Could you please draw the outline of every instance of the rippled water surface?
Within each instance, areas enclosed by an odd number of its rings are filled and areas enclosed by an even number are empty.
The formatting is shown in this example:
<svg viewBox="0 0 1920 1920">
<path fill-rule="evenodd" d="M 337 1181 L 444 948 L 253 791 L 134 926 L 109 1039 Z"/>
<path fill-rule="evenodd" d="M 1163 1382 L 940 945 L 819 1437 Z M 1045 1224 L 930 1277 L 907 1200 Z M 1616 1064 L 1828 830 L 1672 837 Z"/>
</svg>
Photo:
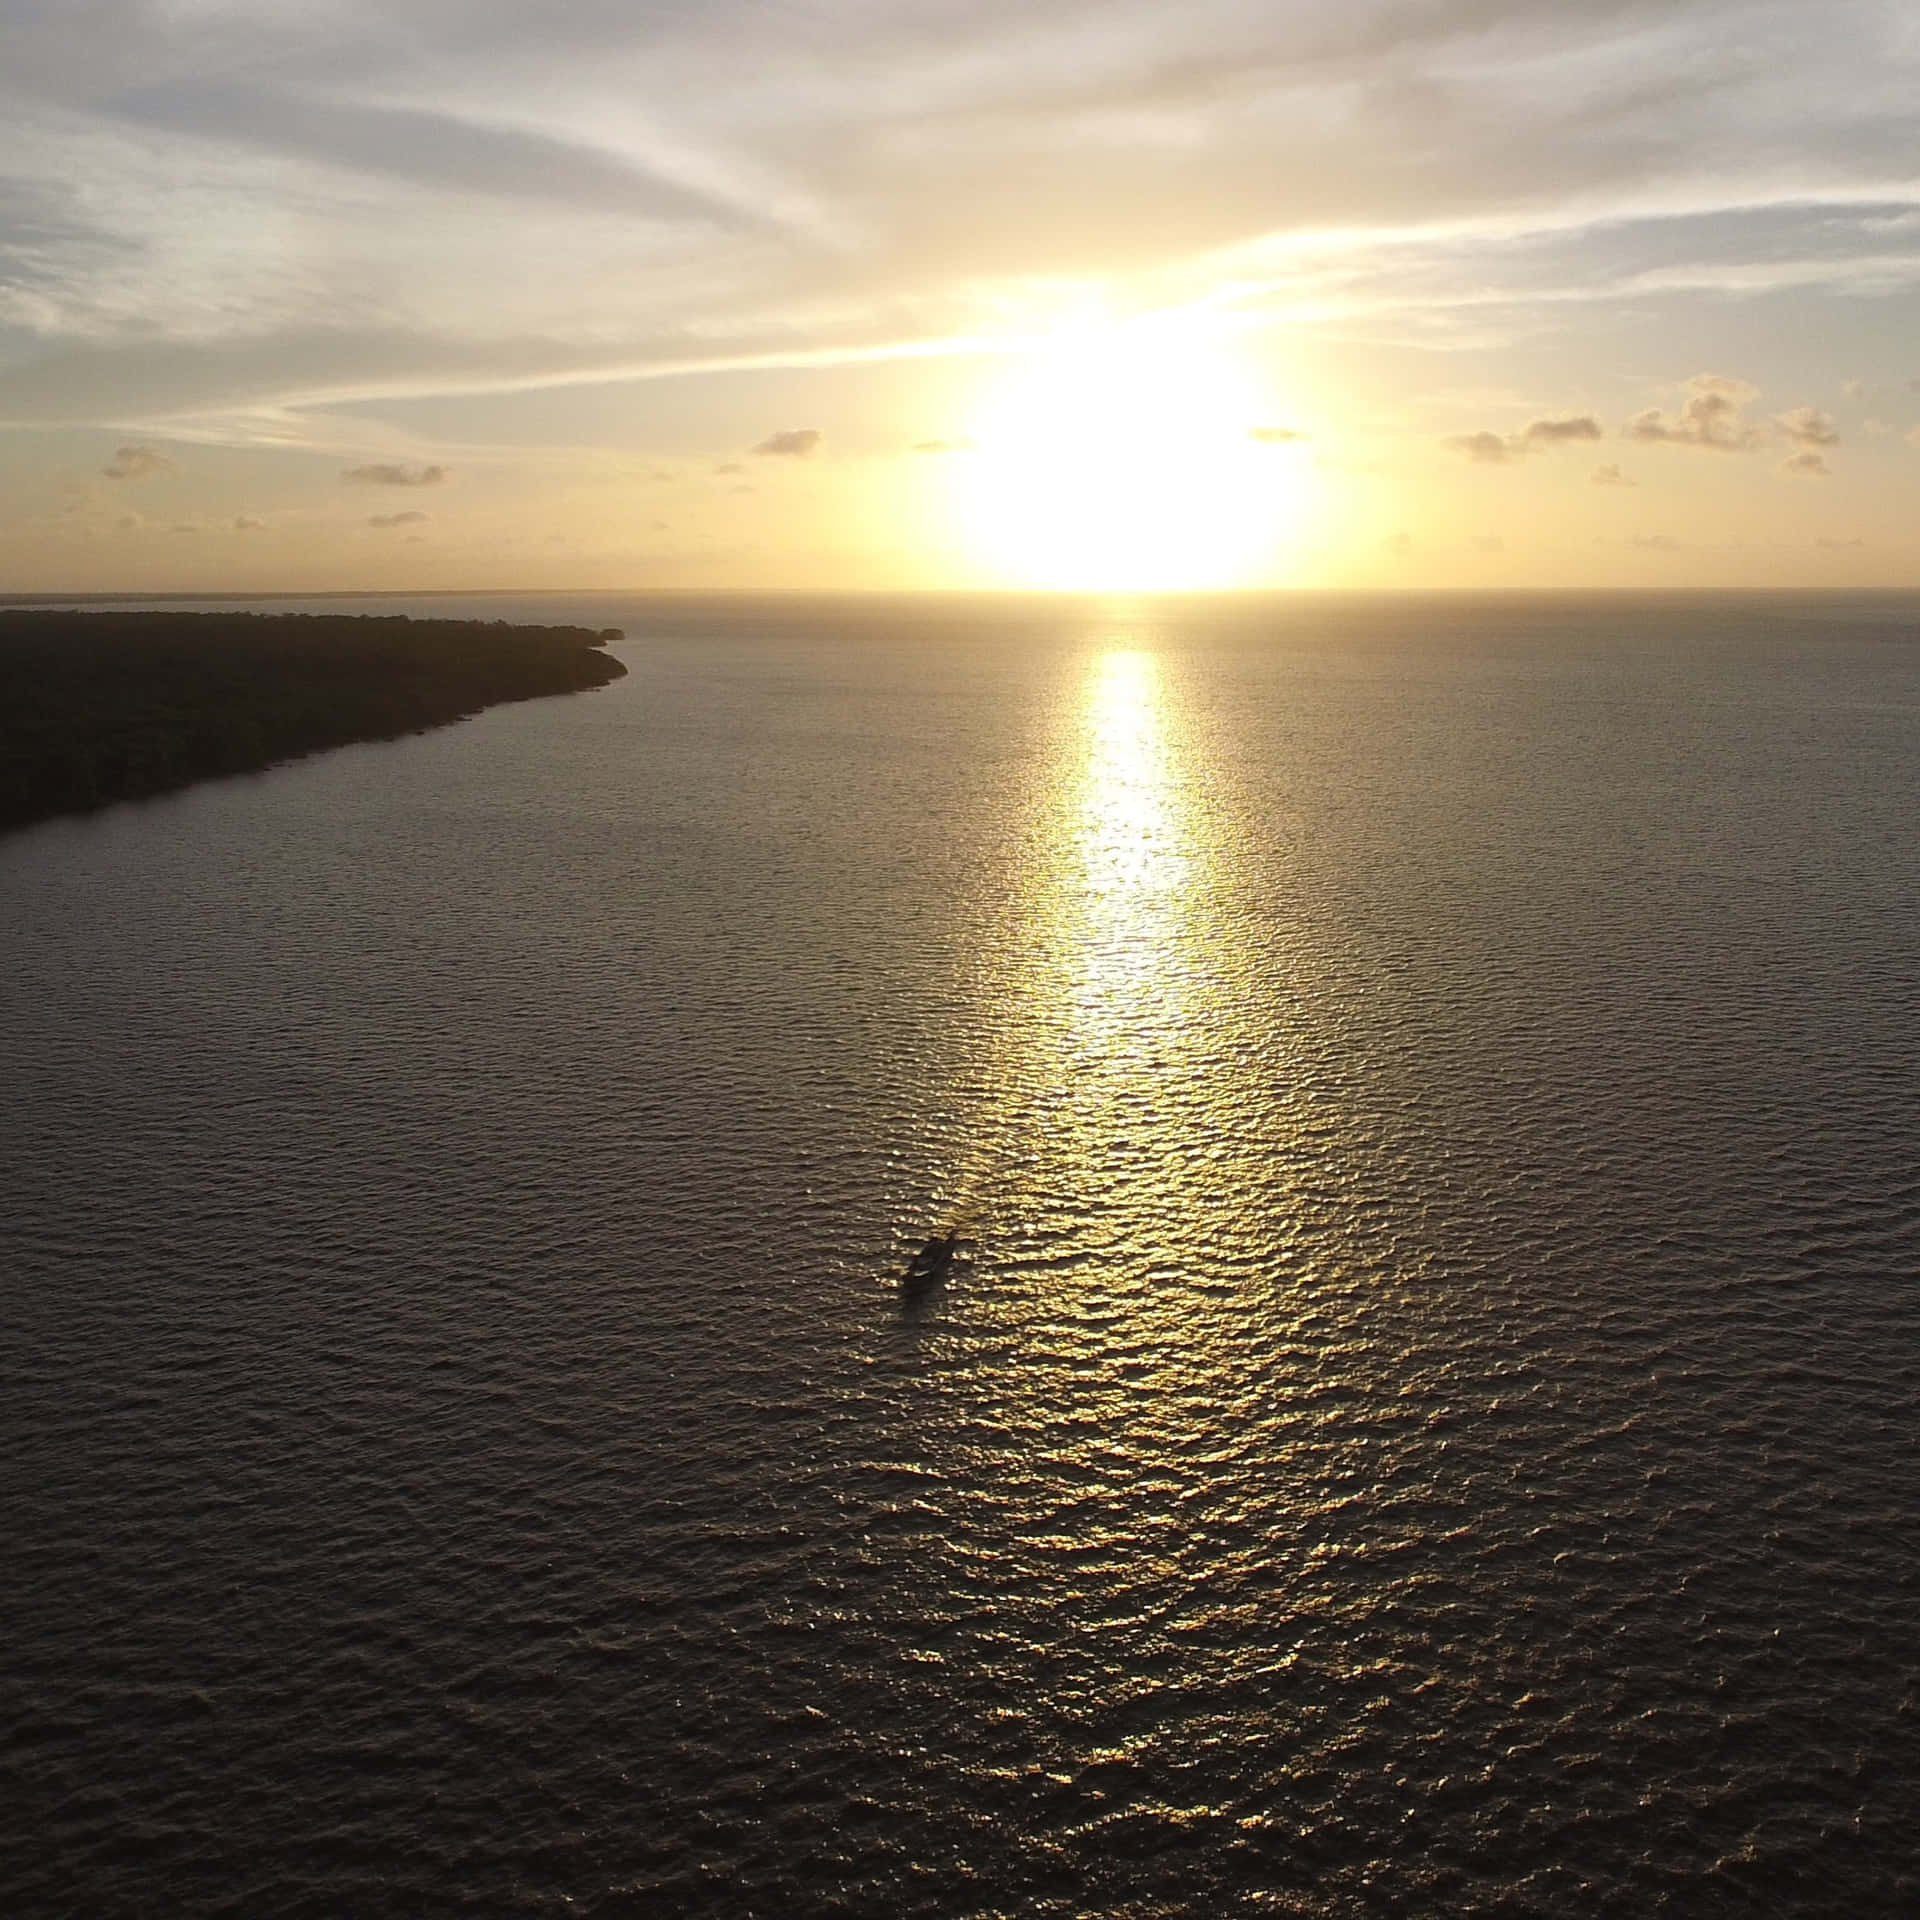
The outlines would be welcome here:
<svg viewBox="0 0 1920 1920">
<path fill-rule="evenodd" d="M 0 1115 L 0 1477 L 6 1524 L 0 1894 L 21 1915 L 1901 1914 L 1920 1908 L 1920 1281 L 1920 610 L 1899 601 L 1501 602 L 624 601 L 581 597 L 571 617 L 626 627 L 618 685 L 0 840 L 6 1108 Z M 952 1221 L 976 1243 L 944 1282 L 904 1298 L 895 1278 L 919 1238 Z"/>
</svg>

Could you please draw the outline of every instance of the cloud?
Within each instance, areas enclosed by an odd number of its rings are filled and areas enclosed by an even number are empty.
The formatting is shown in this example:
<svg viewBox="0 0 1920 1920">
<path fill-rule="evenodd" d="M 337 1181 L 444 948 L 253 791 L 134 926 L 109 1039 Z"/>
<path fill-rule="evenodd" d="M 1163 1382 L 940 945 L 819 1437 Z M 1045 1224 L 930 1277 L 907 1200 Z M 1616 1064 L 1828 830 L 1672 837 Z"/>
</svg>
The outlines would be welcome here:
<svg viewBox="0 0 1920 1920">
<path fill-rule="evenodd" d="M 1822 454 L 1811 448 L 1805 448 L 1792 454 L 1782 465 L 1781 472 L 1804 477 L 1830 477 L 1831 470 Z"/>
<path fill-rule="evenodd" d="M 1485 464 L 1505 464 L 1520 458 L 1525 450 L 1524 445 L 1489 431 L 1482 430 L 1469 434 L 1448 436 L 1441 444 L 1465 456 L 1469 461 Z"/>
<path fill-rule="evenodd" d="M 351 484 L 403 487 L 426 487 L 444 483 L 449 473 L 444 466 L 436 464 L 413 467 L 390 463 L 368 463 L 342 471 L 341 479 Z"/>
<path fill-rule="evenodd" d="M 1307 441 L 1311 436 L 1305 431 L 1276 426 L 1256 426 L 1248 429 L 1248 437 L 1264 444 L 1289 444 Z"/>
<path fill-rule="evenodd" d="M 914 443 L 910 451 L 921 454 L 941 454 L 972 451 L 975 443 L 969 438 L 959 437 L 951 439 L 934 439 Z"/>
<path fill-rule="evenodd" d="M 1814 543 L 1817 548 L 1825 550 L 1836 551 L 1863 548 L 1866 543 L 1863 538 L 1855 537 L 1849 539 L 1819 538 Z"/>
<path fill-rule="evenodd" d="M 1487 430 L 1447 437 L 1442 444 L 1473 462 L 1483 464 L 1508 464 L 1560 444 L 1598 440 L 1604 436 L 1598 420 L 1588 415 L 1536 419 L 1520 432 L 1506 437 Z"/>
<path fill-rule="evenodd" d="M 1664 534 L 1634 535 L 1629 543 L 1637 548 L 1662 552 L 1674 552 L 1680 549 L 1681 543 L 1672 536 Z"/>
<path fill-rule="evenodd" d="M 1625 474 L 1616 463 L 1604 463 L 1595 467 L 1589 476 L 1590 483 L 1596 486 L 1609 487 L 1633 487 L 1638 484 Z"/>
<path fill-rule="evenodd" d="M 751 450 L 758 455 L 804 457 L 813 453 L 823 440 L 823 433 L 813 427 L 775 431 Z"/>
<path fill-rule="evenodd" d="M 1624 430 L 1625 438 L 1641 442 L 1666 443 L 1733 452 L 1749 450 L 1760 442 L 1760 431 L 1745 421 L 1743 410 L 1758 394 L 1758 389 L 1736 378 L 1704 372 L 1686 382 L 1686 398 L 1677 414 L 1670 416 L 1659 409 L 1648 409 L 1633 417 Z"/>
<path fill-rule="evenodd" d="M 232 530 L 237 533 L 244 533 L 265 530 L 266 522 L 257 518 L 244 515 L 235 516 L 231 524 Z"/>
<path fill-rule="evenodd" d="M 407 510 L 386 514 L 370 516 L 366 522 L 369 527 L 381 529 L 424 523 L 430 519 L 430 515 L 421 510 Z"/>
<path fill-rule="evenodd" d="M 1776 416 L 1776 423 L 1794 446 L 1805 448 L 1824 448 L 1839 444 L 1841 437 L 1831 417 L 1810 405 L 1803 405 Z"/>
<path fill-rule="evenodd" d="M 745 472 L 744 466 L 737 462 L 727 462 L 716 465 L 712 470 L 717 475 L 735 475 Z"/>
<path fill-rule="evenodd" d="M 597 209 L 628 218 L 730 219 L 730 224 L 755 224 L 767 217 L 767 209 L 748 211 L 714 184 L 673 178 L 670 158 L 664 168 L 612 145 L 580 140 L 563 130 L 533 131 L 488 119 L 462 107 L 430 108 L 330 99 L 318 89 L 277 85 L 271 80 L 248 85 L 210 76 L 126 89 L 115 102 L 116 112 L 152 137 L 169 131 L 373 175 L 416 188 Z"/>
<path fill-rule="evenodd" d="M 1530 423 L 1521 438 L 1529 448 L 1539 448 L 1565 443 L 1601 440 L 1603 431 L 1598 421 L 1589 414 L 1562 418 L 1540 418 Z"/>
<path fill-rule="evenodd" d="M 115 480 L 141 479 L 156 474 L 178 472 L 175 463 L 152 446 L 135 444 L 119 446 L 110 462 L 100 470 L 105 477 Z"/>
<path fill-rule="evenodd" d="M 1864 396 L 1867 390 L 1865 382 L 1856 378 L 1850 378 L 1842 381 L 1842 390 L 1845 395 L 1850 398 L 1858 399 Z"/>
<path fill-rule="evenodd" d="M 18 352 L 0 383 L 0 417 L 94 423 L 133 436 L 198 418 L 237 436 L 269 410 L 642 376 L 702 361 L 804 364 L 1034 335 L 1079 287 L 1110 289 L 1115 306 L 1213 297 L 1325 328 L 1365 313 L 1379 332 L 1511 336 L 1582 308 L 1790 274 L 1866 289 L 1915 272 L 1909 230 L 1884 224 L 1916 202 L 1910 120 L 1917 46 L 1889 0 L 1788 7 L 1775 0 L 1399 0 L 1335 9 L 1206 0 L 1190 7 L 982 0 L 965 8 L 817 0 L 800 30 L 771 32 L 746 0 L 662 8 L 586 0 L 538 13 L 515 0 L 433 1 L 397 14 L 353 0 L 309 8 L 209 0 L 26 0 L 9 11 L 7 184 L 0 188 L 0 325 Z M 1780 322 L 1815 339 L 1804 300 Z"/>
</svg>

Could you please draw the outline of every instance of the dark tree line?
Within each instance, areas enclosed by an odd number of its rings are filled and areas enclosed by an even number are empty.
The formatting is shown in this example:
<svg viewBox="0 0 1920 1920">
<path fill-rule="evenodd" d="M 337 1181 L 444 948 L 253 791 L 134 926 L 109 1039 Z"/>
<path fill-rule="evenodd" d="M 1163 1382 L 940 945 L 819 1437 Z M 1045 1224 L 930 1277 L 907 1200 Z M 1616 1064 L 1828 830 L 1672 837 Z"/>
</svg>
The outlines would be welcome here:
<svg viewBox="0 0 1920 1920">
<path fill-rule="evenodd" d="M 172 790 L 202 779 L 256 770 L 279 761 L 355 741 L 390 738 L 464 718 L 497 703 L 601 686 L 626 670 L 600 648 L 617 631 L 385 616 L 0 610 L 0 829 Z"/>
</svg>

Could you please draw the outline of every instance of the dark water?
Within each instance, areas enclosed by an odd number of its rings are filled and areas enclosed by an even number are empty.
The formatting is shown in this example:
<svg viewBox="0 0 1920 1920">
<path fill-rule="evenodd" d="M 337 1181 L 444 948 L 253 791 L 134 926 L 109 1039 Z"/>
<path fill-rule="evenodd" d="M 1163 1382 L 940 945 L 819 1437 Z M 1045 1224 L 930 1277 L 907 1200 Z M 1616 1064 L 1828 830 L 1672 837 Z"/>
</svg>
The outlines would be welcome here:
<svg viewBox="0 0 1920 1920">
<path fill-rule="evenodd" d="M 0 1904 L 9 1914 L 1900 1914 L 1920 1906 L 1920 1170 L 1920 607 L 1886 602 L 627 603 L 581 599 L 568 615 L 628 628 L 618 686 L 0 841 L 4 994 Z M 979 1242 L 944 1285 L 904 1304 L 891 1278 L 919 1236 L 952 1218 Z"/>
</svg>

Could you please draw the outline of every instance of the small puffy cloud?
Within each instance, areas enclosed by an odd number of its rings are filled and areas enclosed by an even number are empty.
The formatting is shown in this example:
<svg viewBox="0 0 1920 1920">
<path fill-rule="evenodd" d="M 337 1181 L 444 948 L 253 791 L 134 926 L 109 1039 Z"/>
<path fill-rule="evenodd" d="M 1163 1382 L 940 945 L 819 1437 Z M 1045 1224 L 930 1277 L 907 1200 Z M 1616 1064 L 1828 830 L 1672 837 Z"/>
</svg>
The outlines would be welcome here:
<svg viewBox="0 0 1920 1920">
<path fill-rule="evenodd" d="M 922 454 L 939 454 L 972 451 L 975 443 L 965 436 L 951 439 L 933 439 L 915 443 L 910 450 Z"/>
<path fill-rule="evenodd" d="M 1519 458 L 1521 450 L 1511 441 L 1493 432 L 1484 430 L 1469 434 L 1448 436 L 1442 443 L 1450 450 L 1461 454 L 1471 462 L 1487 464 L 1503 464 Z"/>
<path fill-rule="evenodd" d="M 1804 448 L 1792 454 L 1782 465 L 1781 471 L 1786 474 L 1803 477 L 1829 478 L 1831 472 L 1823 455 L 1813 448 Z"/>
<path fill-rule="evenodd" d="M 115 523 L 117 529 L 124 532 L 137 531 L 144 525 L 143 517 L 136 513 L 128 513 L 119 517 Z"/>
<path fill-rule="evenodd" d="M 1590 415 L 1556 418 L 1537 418 L 1520 432 L 1506 437 L 1487 430 L 1448 437 L 1442 444 L 1473 462 L 1484 464 L 1506 464 L 1561 444 L 1602 439 L 1600 423 Z"/>
<path fill-rule="evenodd" d="M 1916 426 L 1904 436 L 1907 444 L 1920 448 L 1920 426 Z"/>
<path fill-rule="evenodd" d="M 202 531 L 201 527 L 194 523 L 183 522 L 170 525 L 166 530 L 169 534 L 180 535 L 196 535 Z"/>
<path fill-rule="evenodd" d="M 1813 406 L 1803 405 L 1776 416 L 1776 423 L 1794 446 L 1805 448 L 1819 448 L 1837 445 L 1841 438 L 1831 417 Z"/>
<path fill-rule="evenodd" d="M 1248 437 L 1263 444 L 1290 444 L 1304 442 L 1311 436 L 1304 431 L 1278 426 L 1256 426 L 1248 429 Z"/>
<path fill-rule="evenodd" d="M 404 487 L 423 487 L 441 484 L 448 478 L 448 469 L 437 464 L 414 467 L 391 463 L 368 463 L 342 471 L 342 481 L 352 484 Z"/>
<path fill-rule="evenodd" d="M 369 517 L 366 523 L 370 528 L 387 529 L 401 526 L 425 523 L 430 517 L 426 512 L 418 510 L 406 510 L 387 514 L 380 514 Z"/>
<path fill-rule="evenodd" d="M 1857 399 L 1863 397 L 1866 391 L 1865 382 L 1856 378 L 1851 378 L 1842 382 L 1842 390 L 1850 398 Z"/>
<path fill-rule="evenodd" d="M 739 462 L 727 462 L 718 465 L 713 469 L 714 473 L 720 475 L 740 474 L 746 470 Z"/>
<path fill-rule="evenodd" d="M 1635 487 L 1637 483 L 1625 474 L 1616 463 L 1603 463 L 1593 469 L 1589 477 L 1591 484 L 1604 487 Z"/>
<path fill-rule="evenodd" d="M 1744 420 L 1744 408 L 1759 392 L 1744 380 L 1705 372 L 1686 382 L 1686 398 L 1677 413 L 1670 416 L 1659 409 L 1647 409 L 1630 420 L 1623 432 L 1628 439 L 1643 442 L 1666 443 L 1733 452 L 1749 450 L 1759 442 L 1761 432 Z"/>
<path fill-rule="evenodd" d="M 176 472 L 175 463 L 150 445 L 123 445 L 117 449 L 111 461 L 100 470 L 104 477 L 116 480 L 141 479 L 155 474 Z"/>
<path fill-rule="evenodd" d="M 265 530 L 266 523 L 260 519 L 240 514 L 233 519 L 231 527 L 234 532 L 243 533 Z"/>
<path fill-rule="evenodd" d="M 1630 543 L 1635 547 L 1647 550 L 1663 552 L 1671 552 L 1679 550 L 1680 542 L 1672 536 L 1664 534 L 1635 535 Z"/>
<path fill-rule="evenodd" d="M 1528 448 L 1540 448 L 1563 443 L 1600 440 L 1604 434 L 1598 421 L 1589 415 L 1559 418 L 1539 418 L 1530 423 L 1521 438 Z"/>
<path fill-rule="evenodd" d="M 751 451 L 760 455 L 804 457 L 813 453 L 823 439 L 822 432 L 812 427 L 777 431 L 755 446 Z"/>
</svg>

